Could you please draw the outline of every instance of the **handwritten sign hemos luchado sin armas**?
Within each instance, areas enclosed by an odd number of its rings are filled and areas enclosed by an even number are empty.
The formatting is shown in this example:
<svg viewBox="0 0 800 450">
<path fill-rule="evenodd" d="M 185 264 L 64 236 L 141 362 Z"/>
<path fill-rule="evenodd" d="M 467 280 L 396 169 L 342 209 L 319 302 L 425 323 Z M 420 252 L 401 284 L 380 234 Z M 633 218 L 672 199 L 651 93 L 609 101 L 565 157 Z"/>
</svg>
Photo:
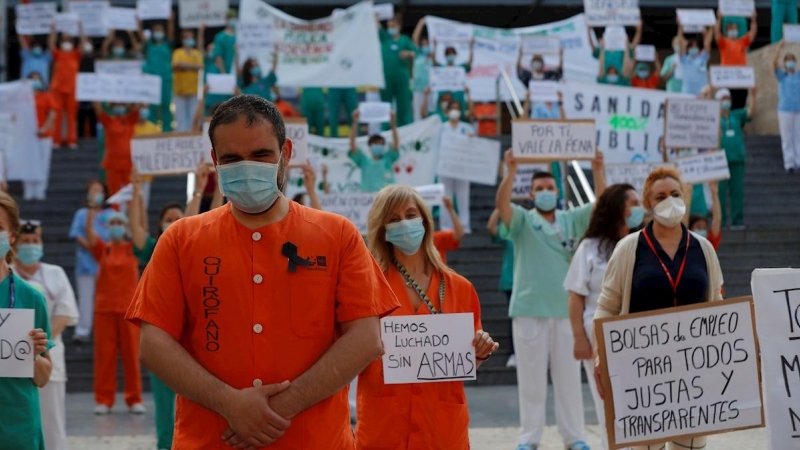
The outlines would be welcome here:
<svg viewBox="0 0 800 450">
<path fill-rule="evenodd" d="M 800 450 L 800 269 L 756 269 L 753 273 L 751 282 L 754 299 L 756 320 L 761 351 L 761 361 L 765 398 L 766 420 L 770 450 Z"/>
<path fill-rule="evenodd" d="M 521 161 L 579 160 L 590 160 L 595 158 L 596 150 L 596 136 L 595 124 L 593 120 L 517 120 L 512 123 L 512 146 L 514 157 Z"/>
<path fill-rule="evenodd" d="M 0 378 L 32 378 L 34 374 L 34 345 L 29 333 L 34 327 L 34 309 L 7 309 L 0 309 Z"/>
<path fill-rule="evenodd" d="M 764 426 L 754 322 L 750 297 L 607 318 L 596 321 L 599 330 L 597 334 L 602 383 L 605 394 L 606 422 L 610 448 L 615 449 L 708 435 L 747 428 Z"/>
<path fill-rule="evenodd" d="M 688 98 L 674 98 L 667 100 L 665 124 L 664 142 L 667 148 L 719 148 L 720 112 L 720 105 L 719 101 Z"/>
<path fill-rule="evenodd" d="M 193 172 L 204 157 L 207 161 L 210 157 L 207 150 L 203 134 L 174 133 L 167 133 L 163 134 L 140 137 L 131 140 L 131 153 L 133 165 L 141 175 L 157 175 L 180 174 Z"/>
<path fill-rule="evenodd" d="M 473 313 L 448 314 L 404 316 L 391 316 L 381 319 L 381 332 L 385 352 L 382 358 L 384 377 L 384 383 L 389 384 L 440 382 L 459 380 L 474 380 L 476 376 L 477 362 L 472 342 L 475 336 Z"/>
</svg>

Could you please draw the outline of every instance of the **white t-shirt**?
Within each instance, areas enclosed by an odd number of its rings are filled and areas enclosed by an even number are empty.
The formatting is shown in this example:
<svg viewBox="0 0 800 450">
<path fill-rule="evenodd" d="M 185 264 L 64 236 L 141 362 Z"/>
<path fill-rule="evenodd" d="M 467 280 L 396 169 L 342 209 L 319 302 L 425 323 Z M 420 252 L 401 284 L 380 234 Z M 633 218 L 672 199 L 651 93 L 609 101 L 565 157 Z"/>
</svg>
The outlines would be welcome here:
<svg viewBox="0 0 800 450">
<path fill-rule="evenodd" d="M 602 290 L 602 286 L 608 262 L 599 252 L 599 239 L 593 238 L 587 238 L 582 241 L 573 257 L 566 277 L 564 281 L 564 289 L 586 297 L 583 317 L 584 321 L 584 326 L 587 332 L 593 330 L 592 326 L 595 312 L 598 306 L 598 300 Z"/>
<path fill-rule="evenodd" d="M 476 134 L 474 128 L 470 125 L 464 122 L 458 122 L 454 128 L 449 120 L 442 124 L 440 133 L 442 139 L 446 138 L 452 135 L 460 135 L 467 136 Z"/>
</svg>

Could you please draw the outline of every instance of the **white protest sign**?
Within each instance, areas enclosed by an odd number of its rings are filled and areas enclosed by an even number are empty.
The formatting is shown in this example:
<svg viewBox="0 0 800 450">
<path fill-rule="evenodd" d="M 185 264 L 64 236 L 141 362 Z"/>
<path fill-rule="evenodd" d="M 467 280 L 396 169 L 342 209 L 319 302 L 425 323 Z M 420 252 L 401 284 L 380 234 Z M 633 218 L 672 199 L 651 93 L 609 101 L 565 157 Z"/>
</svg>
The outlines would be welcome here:
<svg viewBox="0 0 800 450">
<path fill-rule="evenodd" d="M 76 88 L 76 99 L 80 101 L 90 101 L 130 103 L 161 104 L 161 77 L 153 75 L 112 75 L 88 73 L 78 73 Z"/>
<path fill-rule="evenodd" d="M 588 25 L 593 26 L 623 25 L 636 25 L 640 23 L 641 18 L 638 0 L 584 0 L 584 11 L 586 15 L 586 21 Z"/>
<path fill-rule="evenodd" d="M 721 116 L 719 101 L 688 98 L 669 99 L 667 103 L 664 140 L 666 148 L 719 148 L 720 114 Z"/>
<path fill-rule="evenodd" d="M 452 92 L 459 91 L 463 91 L 466 83 L 466 72 L 463 66 L 454 66 L 450 67 L 434 67 L 429 70 L 429 84 L 431 91 L 435 92 L 448 91 Z"/>
<path fill-rule="evenodd" d="M 730 178 L 730 174 L 727 159 L 724 151 L 703 152 L 693 156 L 676 158 L 674 161 L 681 175 L 682 182 L 690 184 L 698 184 L 713 181 L 725 180 Z"/>
<path fill-rule="evenodd" d="M 285 123 L 286 137 L 292 141 L 293 148 L 292 153 L 292 158 L 289 165 L 306 164 L 309 158 L 308 145 L 308 139 L 309 133 L 307 120 L 303 118 L 291 118 L 284 119 Z"/>
<path fill-rule="evenodd" d="M 54 22 L 57 32 L 64 33 L 74 36 L 79 35 L 80 30 L 79 26 L 80 18 L 76 13 L 57 13 L 54 19 Z"/>
<path fill-rule="evenodd" d="M 143 61 L 139 60 L 95 60 L 94 73 L 106 75 L 115 75 L 138 76 L 142 74 L 142 69 Z"/>
<path fill-rule="evenodd" d="M 236 78 L 236 74 L 214 74 L 210 73 L 206 75 L 206 83 L 209 89 L 208 93 L 213 94 L 234 94 L 237 86 Z"/>
<path fill-rule="evenodd" d="M 428 34 L 431 41 L 446 42 L 450 43 L 455 42 L 468 42 L 472 40 L 474 36 L 474 25 L 467 23 L 462 23 L 444 19 L 433 16 L 426 16 L 426 25 L 428 30 Z"/>
<path fill-rule="evenodd" d="M 596 134 L 594 122 L 587 120 L 568 121 L 530 120 L 517 120 L 512 123 L 512 147 L 515 158 L 522 160 L 555 160 L 594 159 L 596 151 Z"/>
<path fill-rule="evenodd" d="M 751 284 L 754 301 L 756 322 L 761 353 L 761 362 L 767 432 L 770 450 L 800 450 L 800 403 L 797 399 L 800 395 L 800 317 L 800 269 L 757 269 L 752 273 Z"/>
<path fill-rule="evenodd" d="M 755 0 L 719 0 L 719 13 L 723 16 L 736 16 L 751 17 L 755 8 Z"/>
<path fill-rule="evenodd" d="M 558 37 L 554 36 L 530 35 L 528 36 L 523 36 L 522 39 L 523 53 L 531 55 L 555 55 L 559 54 L 561 47 L 561 41 Z"/>
<path fill-rule="evenodd" d="M 171 14 L 172 0 L 137 0 L 136 5 L 138 19 L 144 20 L 161 20 L 168 19 Z"/>
<path fill-rule="evenodd" d="M 531 102 L 554 102 L 559 101 L 559 94 L 560 89 L 559 87 L 560 83 L 553 81 L 536 81 L 532 80 L 529 84 L 529 97 Z"/>
<path fill-rule="evenodd" d="M 122 188 L 110 197 L 105 201 L 110 204 L 122 205 L 128 203 L 133 199 L 134 189 L 132 184 L 128 184 Z"/>
<path fill-rule="evenodd" d="M 359 117 L 359 123 L 389 122 L 391 113 L 391 103 L 385 102 L 363 102 L 358 105 Z"/>
<path fill-rule="evenodd" d="M 437 175 L 487 185 L 495 185 L 497 181 L 497 174 L 494 168 L 498 167 L 500 156 L 500 142 L 496 140 L 458 135 L 453 135 L 441 140 L 437 165 Z"/>
<path fill-rule="evenodd" d="M 205 0 L 179 0 L 179 23 L 181 28 L 197 28 L 201 25 L 212 27 L 224 26 L 226 23 L 226 15 L 229 8 L 228 0 L 215 0 L 211 1 Z"/>
<path fill-rule="evenodd" d="M 607 185 L 620 184 L 630 184 L 641 194 L 646 178 L 651 172 L 657 168 L 664 167 L 674 168 L 674 164 L 668 163 L 639 163 L 637 164 L 607 164 L 605 167 L 606 181 Z"/>
<path fill-rule="evenodd" d="M 597 334 L 605 402 L 606 422 L 610 448 L 629 447 L 761 426 L 763 421 L 754 324 L 750 299 L 737 299 L 606 318 L 595 322 L 601 328 Z"/>
<path fill-rule="evenodd" d="M 716 16 L 713 9 L 677 9 L 676 14 L 685 32 L 688 26 L 698 26 L 702 27 L 709 26 L 714 26 L 716 23 Z"/>
<path fill-rule="evenodd" d="M 128 31 L 134 31 L 138 30 L 138 20 L 136 14 L 136 8 L 109 7 L 106 11 L 105 15 L 107 27 L 110 29 Z"/>
<path fill-rule="evenodd" d="M 108 28 L 106 24 L 106 11 L 110 8 L 108 0 L 73 0 L 68 3 L 69 11 L 79 16 L 83 29 L 84 34 L 89 37 L 105 37 L 108 33 Z"/>
<path fill-rule="evenodd" d="M 15 8 L 16 14 L 16 31 L 18 35 L 32 35 L 49 34 L 54 20 L 57 13 L 57 3 L 29 3 L 27 4 L 17 4 Z"/>
<path fill-rule="evenodd" d="M 704 30 L 704 26 L 698 25 L 686 25 L 682 27 L 685 34 L 699 33 L 703 33 Z"/>
<path fill-rule="evenodd" d="M 14 308 L 16 309 L 1 308 L 0 313 L 0 378 L 32 378 L 34 374 L 34 346 L 33 341 L 29 334 L 34 328 L 34 309 Z"/>
<path fill-rule="evenodd" d="M 159 175 L 193 173 L 201 159 L 209 157 L 202 134 L 167 133 L 163 134 L 131 139 L 131 155 L 134 166 L 141 175 Z"/>
<path fill-rule="evenodd" d="M 532 183 L 532 179 L 535 173 L 540 172 L 550 172 L 548 164 L 535 164 L 523 163 L 518 165 L 515 175 L 512 193 L 512 198 L 519 199 L 529 199 Z"/>
<path fill-rule="evenodd" d="M 250 58 L 258 59 L 260 64 L 264 67 L 271 67 L 272 62 L 269 60 L 274 52 L 274 48 L 276 44 L 274 31 L 272 23 L 239 23 L 236 28 L 236 45 L 240 60 L 242 63 Z"/>
<path fill-rule="evenodd" d="M 358 229 L 361 234 L 367 234 L 367 225 L 368 215 L 377 193 L 332 193 L 319 196 L 320 203 L 323 211 L 341 215 L 351 221 Z"/>
<path fill-rule="evenodd" d="M 8 181 L 46 180 L 49 175 L 44 171 L 46 164 L 42 157 L 42 152 L 31 150 L 41 148 L 37 133 L 37 117 L 35 107 L 34 92 L 31 80 L 20 80 L 12 82 L 0 84 L 0 116 L 10 117 L 8 118 L 5 142 L 8 147 L 5 152 L 5 174 Z"/>
<path fill-rule="evenodd" d="M 648 62 L 652 62 L 656 60 L 656 50 L 655 46 L 651 45 L 639 45 L 635 47 L 634 56 L 636 61 Z"/>
<path fill-rule="evenodd" d="M 784 40 L 789 43 L 795 43 L 800 42 L 800 25 L 794 24 L 784 24 L 783 32 Z"/>
<path fill-rule="evenodd" d="M 381 4 L 374 4 L 374 11 L 379 20 L 384 21 L 391 20 L 394 16 L 394 5 L 391 3 L 385 3 Z"/>
<path fill-rule="evenodd" d="M 431 185 L 419 186 L 415 188 L 425 201 L 428 207 L 432 208 L 435 206 L 443 206 L 443 199 L 445 195 L 445 185 L 440 183 Z"/>
<path fill-rule="evenodd" d="M 753 67 L 745 66 L 711 66 L 709 77 L 711 85 L 716 88 L 750 88 L 755 87 L 756 80 L 755 75 L 755 71 Z"/>
<path fill-rule="evenodd" d="M 628 37 L 627 33 L 623 27 L 611 26 L 606 28 L 603 35 L 603 44 L 606 51 L 625 51 L 628 47 Z"/>
<path fill-rule="evenodd" d="M 475 348 L 471 345 L 475 335 L 474 322 L 474 315 L 470 313 L 404 316 L 389 316 L 381 319 L 381 333 L 384 349 L 382 359 L 385 384 L 425 383 L 476 379 L 476 369 Z"/>
</svg>

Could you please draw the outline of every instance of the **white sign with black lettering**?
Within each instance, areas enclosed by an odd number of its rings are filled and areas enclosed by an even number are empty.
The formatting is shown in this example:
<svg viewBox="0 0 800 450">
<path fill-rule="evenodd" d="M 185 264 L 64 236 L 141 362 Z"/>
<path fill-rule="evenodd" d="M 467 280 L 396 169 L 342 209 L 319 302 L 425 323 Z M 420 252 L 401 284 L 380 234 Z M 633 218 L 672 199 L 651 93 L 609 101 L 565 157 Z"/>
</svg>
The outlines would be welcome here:
<svg viewBox="0 0 800 450">
<path fill-rule="evenodd" d="M 667 148 L 719 148 L 720 115 L 720 106 L 719 101 L 689 98 L 676 98 L 667 100 L 664 143 Z"/>
<path fill-rule="evenodd" d="M 109 29 L 128 31 L 134 31 L 138 30 L 138 20 L 136 14 L 136 8 L 109 7 L 106 11 L 106 24 Z"/>
<path fill-rule="evenodd" d="M 206 83 L 208 87 L 208 93 L 213 94 L 223 94 L 230 95 L 234 94 L 237 86 L 235 74 L 214 74 L 210 73 L 206 75 Z"/>
<path fill-rule="evenodd" d="M 320 195 L 319 198 L 321 205 L 323 211 L 329 212 L 343 216 L 352 222 L 363 236 L 367 233 L 367 225 L 368 215 L 377 193 L 335 193 Z"/>
<path fill-rule="evenodd" d="M 359 123 L 376 123 L 389 122 L 391 113 L 391 103 L 385 102 L 363 102 L 358 105 L 359 117 Z"/>
<path fill-rule="evenodd" d="M 106 24 L 106 10 L 110 8 L 108 0 L 76 0 L 68 2 L 69 12 L 78 15 L 82 24 L 84 34 L 89 37 L 105 37 L 108 33 L 108 28 Z"/>
<path fill-rule="evenodd" d="M 415 188 L 420 195 L 422 196 L 429 208 L 433 208 L 435 206 L 443 206 L 443 199 L 445 195 L 445 188 L 443 184 L 434 184 L 430 185 L 419 186 Z"/>
<path fill-rule="evenodd" d="M 534 174 L 538 172 L 550 172 L 548 164 L 518 164 L 515 175 L 512 193 L 512 198 L 519 199 L 529 199 Z"/>
<path fill-rule="evenodd" d="M 542 55 L 558 55 L 561 49 L 561 42 L 559 37 L 555 36 L 530 35 L 522 37 L 523 54 Z"/>
<path fill-rule="evenodd" d="M 34 328 L 35 310 L 18 308 L 13 309 L 1 308 L 0 313 L 0 378 L 32 378 L 34 374 L 34 346 L 33 341 L 29 334 Z"/>
<path fill-rule="evenodd" d="M 54 19 L 54 22 L 57 32 L 64 33 L 74 36 L 78 36 L 80 31 L 79 26 L 80 18 L 77 14 L 71 13 L 57 13 Z"/>
<path fill-rule="evenodd" d="M 664 167 L 675 168 L 674 164 L 668 163 L 636 163 L 632 164 L 605 164 L 606 181 L 607 185 L 620 184 L 630 184 L 641 194 L 646 179 L 650 173 L 657 168 Z"/>
<path fill-rule="evenodd" d="M 706 152 L 693 156 L 677 158 L 675 162 L 681 175 L 682 181 L 689 184 L 698 184 L 713 181 L 725 180 L 730 178 L 730 174 L 726 155 L 724 151 L 713 151 L 711 152 Z"/>
<path fill-rule="evenodd" d="M 272 22 L 257 22 L 255 23 L 238 23 L 236 29 L 236 45 L 239 55 L 240 61 L 245 61 L 249 58 L 256 58 L 263 67 L 267 67 L 271 66 L 271 60 L 267 57 L 274 53 L 274 49 L 276 42 L 274 30 Z M 273 51 L 265 53 L 265 49 L 272 49 Z"/>
<path fill-rule="evenodd" d="M 477 362 L 475 358 L 475 350 L 472 344 L 475 335 L 474 326 L 474 315 L 470 313 L 403 316 L 389 316 L 381 319 L 381 332 L 384 349 L 382 359 L 385 384 L 421 383 L 472 380 L 476 379 Z"/>
<path fill-rule="evenodd" d="M 380 4 L 374 4 L 374 11 L 379 20 L 384 21 L 391 20 L 394 16 L 394 5 L 391 3 L 384 3 Z"/>
<path fill-rule="evenodd" d="M 795 43 L 800 42 L 800 25 L 794 24 L 784 24 L 783 34 L 784 40 L 788 43 Z"/>
<path fill-rule="evenodd" d="M 553 81 L 535 81 L 531 80 L 529 84 L 529 97 L 531 102 L 555 102 L 559 100 L 560 83 Z"/>
<path fill-rule="evenodd" d="M 645 62 L 652 62 L 656 60 L 656 50 L 655 46 L 651 45 L 639 45 L 635 47 L 635 60 Z"/>
<path fill-rule="evenodd" d="M 205 140 L 202 134 L 171 133 L 131 139 L 131 154 L 134 166 L 141 175 L 162 175 L 192 173 L 203 158 L 208 159 L 209 155 L 205 148 Z"/>
<path fill-rule="evenodd" d="M 800 450 L 800 368 L 800 269 L 786 269 L 756 269 L 752 274 L 751 282 L 755 308 L 755 313 L 761 356 L 761 364 L 769 450 Z"/>
<path fill-rule="evenodd" d="M 204 0 L 179 0 L 179 23 L 181 28 L 197 28 L 201 25 L 212 27 L 224 26 L 226 23 L 226 17 L 229 6 L 228 0 L 216 0 L 212 1 Z"/>
<path fill-rule="evenodd" d="M 140 20 L 161 20 L 168 19 L 171 14 L 172 0 L 137 0 L 136 6 L 137 8 L 137 15 Z"/>
<path fill-rule="evenodd" d="M 463 180 L 486 185 L 495 185 L 497 181 L 497 172 L 491 169 L 498 167 L 500 155 L 500 141 L 489 139 L 459 135 L 452 135 L 440 141 L 437 168 L 437 176 Z"/>
<path fill-rule="evenodd" d="M 512 123 L 512 147 L 515 158 L 522 160 L 551 160 L 594 159 L 596 151 L 596 133 L 594 121 L 588 120 L 565 120 L 561 121 L 535 120 L 517 120 Z"/>
<path fill-rule="evenodd" d="M 755 333 L 750 298 L 702 304 L 607 318 L 597 321 L 602 382 L 605 392 L 606 418 L 610 448 L 634 446 L 761 426 L 763 422 Z"/>
<path fill-rule="evenodd" d="M 113 75 L 89 73 L 79 73 L 77 78 L 76 93 L 76 99 L 80 101 L 89 101 L 131 103 L 160 104 L 161 100 L 161 77 L 153 75 Z"/>
<path fill-rule="evenodd" d="M 676 14 L 685 32 L 687 27 L 692 26 L 698 26 L 702 27 L 709 26 L 714 26 L 716 23 L 716 16 L 713 9 L 677 9 Z"/>
<path fill-rule="evenodd" d="M 755 8 L 755 0 L 719 0 L 719 13 L 723 16 L 732 16 L 751 17 Z"/>
<path fill-rule="evenodd" d="M 140 60 L 95 60 L 94 73 L 98 74 L 113 75 L 138 76 L 142 74 L 142 66 L 143 62 Z"/>
<path fill-rule="evenodd" d="M 28 3 L 26 4 L 17 4 L 15 9 L 16 13 L 16 31 L 18 35 L 34 35 L 49 34 L 54 20 L 57 13 L 57 3 Z"/>
<path fill-rule="evenodd" d="M 587 24 L 591 26 L 626 25 L 636 25 L 640 23 L 641 17 L 638 0 L 584 0 L 584 10 Z"/>
<path fill-rule="evenodd" d="M 710 71 L 710 82 L 713 87 L 718 88 L 750 88 L 755 87 L 756 80 L 754 67 L 745 66 L 711 66 Z"/>
<path fill-rule="evenodd" d="M 302 119 L 291 118 L 289 119 L 285 119 L 285 124 L 286 138 L 291 139 L 293 147 L 292 154 L 291 165 L 299 165 L 306 164 L 309 157 L 308 146 L 308 137 L 309 133 L 307 119 Z"/>
<path fill-rule="evenodd" d="M 429 78 L 429 84 L 431 91 L 435 92 L 448 91 L 452 92 L 463 91 L 466 83 L 466 72 L 463 66 L 453 66 L 451 67 L 435 67 L 430 69 Z"/>
</svg>

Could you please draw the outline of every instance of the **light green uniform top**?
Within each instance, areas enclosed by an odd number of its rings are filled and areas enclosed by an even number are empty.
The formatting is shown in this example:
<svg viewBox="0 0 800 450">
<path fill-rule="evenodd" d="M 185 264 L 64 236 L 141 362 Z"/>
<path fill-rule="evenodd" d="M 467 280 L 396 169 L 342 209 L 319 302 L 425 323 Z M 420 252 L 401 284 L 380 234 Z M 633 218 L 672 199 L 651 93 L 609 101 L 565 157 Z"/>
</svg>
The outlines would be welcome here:
<svg viewBox="0 0 800 450">
<path fill-rule="evenodd" d="M 682 92 L 683 80 L 677 77 L 677 72 L 673 72 L 673 76 L 667 81 L 666 86 L 666 92 L 675 92 L 679 93 Z M 679 57 L 674 54 L 668 56 L 665 60 L 660 74 L 662 78 L 671 70 L 675 64 L 679 64 Z"/>
<path fill-rule="evenodd" d="M 394 162 L 399 158 L 399 152 L 389 148 L 384 154 L 381 159 L 377 160 L 369 156 L 360 150 L 354 153 L 350 152 L 348 155 L 353 162 L 361 169 L 361 188 L 362 192 L 376 192 L 389 185 L 395 183 L 393 167 Z"/>
<path fill-rule="evenodd" d="M 429 86 L 429 77 L 430 69 L 433 65 L 429 57 L 425 55 L 417 55 L 414 61 L 413 68 L 413 90 L 416 92 L 423 92 Z"/>
<path fill-rule="evenodd" d="M 44 450 L 45 446 L 44 442 L 40 409 L 38 388 L 34 384 L 32 378 L 0 378 L 0 450 Z M 45 298 L 38 290 L 14 274 L 15 305 L 14 309 L 34 309 L 34 328 L 41 328 L 51 338 L 50 323 Z M 10 278 L 6 277 L 0 284 L 0 308 L 8 308 L 10 304 L 9 288 Z M 50 342 L 47 348 L 51 348 L 54 344 Z"/>
<path fill-rule="evenodd" d="M 721 141 L 721 146 L 725 151 L 728 162 L 744 163 L 745 159 L 745 145 L 743 127 L 750 119 L 746 109 L 731 110 L 727 118 L 722 115 L 720 124 L 722 136 Z"/>
<path fill-rule="evenodd" d="M 388 80 L 393 80 L 402 79 L 406 80 L 410 79 L 410 69 L 408 60 L 400 57 L 400 52 L 405 51 L 417 51 L 416 47 L 411 39 L 407 36 L 401 34 L 396 40 L 382 27 L 379 31 L 385 78 Z"/>
<path fill-rule="evenodd" d="M 145 52 L 145 63 L 143 69 L 145 73 L 158 75 L 164 78 L 172 79 L 173 75 L 172 60 L 172 48 L 168 41 L 164 40 L 160 41 L 151 40 L 146 41 L 144 46 Z"/>
<path fill-rule="evenodd" d="M 510 240 L 514 246 L 513 290 L 509 310 L 509 317 L 556 318 L 568 318 L 568 295 L 563 286 L 574 251 L 588 227 L 594 203 L 567 211 L 556 211 L 555 223 L 548 222 L 534 209 L 529 211 L 512 203 L 513 215 L 508 227 L 503 221 L 498 228 L 499 237 Z"/>
<path fill-rule="evenodd" d="M 236 38 L 235 34 L 228 34 L 224 29 L 216 35 L 214 39 L 214 58 L 222 57 L 227 73 L 233 73 L 233 65 L 235 57 L 236 43 Z"/>
</svg>

